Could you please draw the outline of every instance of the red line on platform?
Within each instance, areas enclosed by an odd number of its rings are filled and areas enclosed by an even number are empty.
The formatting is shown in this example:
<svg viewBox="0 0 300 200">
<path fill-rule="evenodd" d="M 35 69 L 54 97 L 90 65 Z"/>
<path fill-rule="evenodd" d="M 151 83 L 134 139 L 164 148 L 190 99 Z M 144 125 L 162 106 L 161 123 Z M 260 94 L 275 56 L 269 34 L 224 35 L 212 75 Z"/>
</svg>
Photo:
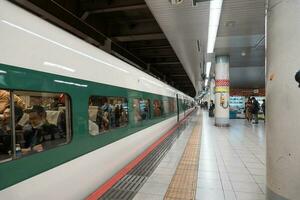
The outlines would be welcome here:
<svg viewBox="0 0 300 200">
<path fill-rule="evenodd" d="M 111 178 L 103 184 L 95 191 L 86 198 L 86 200 L 96 200 L 98 199 L 106 192 L 116 183 L 122 178 L 132 169 L 141 161 L 154 149 L 167 137 L 173 133 L 174 133 L 177 128 L 181 125 L 194 110 L 192 110 L 180 121 L 173 127 L 160 138 L 132 161 L 123 168 L 118 172 Z"/>
</svg>

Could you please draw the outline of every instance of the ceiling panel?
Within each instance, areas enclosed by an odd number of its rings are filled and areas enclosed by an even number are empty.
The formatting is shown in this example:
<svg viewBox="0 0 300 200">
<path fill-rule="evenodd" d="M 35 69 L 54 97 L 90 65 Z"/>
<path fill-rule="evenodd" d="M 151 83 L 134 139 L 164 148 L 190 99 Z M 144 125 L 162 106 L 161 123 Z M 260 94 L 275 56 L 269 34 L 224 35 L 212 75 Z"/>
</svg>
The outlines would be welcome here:
<svg viewBox="0 0 300 200">
<path fill-rule="evenodd" d="M 224 0 L 222 10 L 219 28 L 218 32 L 218 36 L 228 36 L 247 35 L 260 34 L 264 34 L 265 28 L 264 15 L 265 17 L 265 0 Z"/>
<path fill-rule="evenodd" d="M 170 1 L 154 0 L 146 0 L 146 2 L 160 26 L 170 43 L 188 75 L 197 91 L 199 91 L 198 82 L 202 81 L 201 76 L 202 71 L 200 67 L 200 63 L 202 63 L 205 56 L 207 40 L 208 30 L 209 6 L 209 2 L 205 2 L 197 3 L 197 6 L 192 6 L 192 0 L 184 0 L 182 4 L 176 5 L 171 5 Z"/>
<path fill-rule="evenodd" d="M 216 40 L 215 51 L 216 55 L 230 55 L 230 75 L 231 87 L 238 88 L 255 88 L 264 87 L 265 81 L 265 68 L 264 70 L 265 62 L 265 22 L 264 18 L 265 14 L 265 0 L 224 0 L 222 10 L 219 28 L 218 31 L 218 36 Z"/>
<path fill-rule="evenodd" d="M 241 68 L 238 67 L 234 68 L 230 68 L 230 87 L 233 88 L 253 88 L 251 89 L 259 88 L 263 88 L 265 84 L 265 78 L 264 80 L 265 74 L 265 69 L 262 67 L 253 67 Z"/>
</svg>

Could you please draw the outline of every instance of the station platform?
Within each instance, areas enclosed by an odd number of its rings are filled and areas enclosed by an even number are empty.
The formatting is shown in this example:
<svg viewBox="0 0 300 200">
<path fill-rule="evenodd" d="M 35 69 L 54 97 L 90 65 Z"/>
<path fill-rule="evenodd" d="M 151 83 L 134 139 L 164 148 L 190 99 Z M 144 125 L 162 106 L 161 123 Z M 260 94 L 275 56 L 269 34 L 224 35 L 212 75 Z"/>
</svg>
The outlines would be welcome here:
<svg viewBox="0 0 300 200">
<path fill-rule="evenodd" d="M 159 200 L 163 199 L 178 200 L 190 199 L 203 200 L 261 200 L 265 199 L 265 165 L 266 161 L 265 154 L 265 141 L 264 124 L 263 122 L 253 125 L 241 119 L 235 119 L 230 121 L 231 126 L 226 128 L 219 128 L 214 125 L 214 119 L 208 117 L 208 112 L 198 109 L 171 135 L 155 149 L 129 173 L 102 196 L 99 199 L 123 199 L 146 200 Z"/>
</svg>

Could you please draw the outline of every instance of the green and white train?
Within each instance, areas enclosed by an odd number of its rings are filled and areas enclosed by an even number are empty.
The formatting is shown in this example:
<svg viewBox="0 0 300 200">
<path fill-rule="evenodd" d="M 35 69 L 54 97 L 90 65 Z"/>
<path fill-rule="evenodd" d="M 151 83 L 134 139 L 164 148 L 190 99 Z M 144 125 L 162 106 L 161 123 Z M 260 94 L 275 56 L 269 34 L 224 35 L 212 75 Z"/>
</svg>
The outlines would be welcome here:
<svg viewBox="0 0 300 200">
<path fill-rule="evenodd" d="M 0 89 L 9 92 L 11 109 L 14 109 L 13 103 L 14 95 L 22 99 L 27 109 L 35 105 L 43 105 L 47 111 L 47 120 L 56 126 L 63 125 L 63 130 L 52 138 L 45 136 L 42 150 L 21 154 L 16 147 L 22 146 L 25 140 L 22 131 L 12 127 L 10 132 L 5 135 L 11 138 L 12 143 L 10 151 L 0 153 L 0 199 L 82 199 L 86 197 L 144 151 L 175 125 L 189 112 L 193 109 L 193 99 L 168 85 L 87 43 L 34 15 L 6 0 L 1 0 L 0 8 Z M 29 120 L 25 110 L 20 121 L 9 123 L 13 126 L 19 125 L 24 126 Z M 11 121 L 15 120 L 16 116 L 12 115 Z M 64 121 L 59 119 L 62 113 Z M 109 111 L 104 107 L 109 104 Z M 56 100 L 59 105 L 53 106 Z"/>
</svg>

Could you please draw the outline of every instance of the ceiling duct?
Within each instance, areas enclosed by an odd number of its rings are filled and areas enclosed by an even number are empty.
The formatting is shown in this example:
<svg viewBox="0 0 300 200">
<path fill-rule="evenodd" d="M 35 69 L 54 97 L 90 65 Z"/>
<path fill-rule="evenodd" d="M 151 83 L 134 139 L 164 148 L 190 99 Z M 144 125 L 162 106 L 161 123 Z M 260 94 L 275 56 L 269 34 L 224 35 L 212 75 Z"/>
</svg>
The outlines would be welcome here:
<svg viewBox="0 0 300 200">
<path fill-rule="evenodd" d="M 197 40 L 197 46 L 198 52 L 201 52 L 201 47 L 200 42 L 201 41 Z"/>
<path fill-rule="evenodd" d="M 209 0 L 193 0 L 193 6 L 197 6 L 197 3 L 211 1 Z"/>
</svg>

